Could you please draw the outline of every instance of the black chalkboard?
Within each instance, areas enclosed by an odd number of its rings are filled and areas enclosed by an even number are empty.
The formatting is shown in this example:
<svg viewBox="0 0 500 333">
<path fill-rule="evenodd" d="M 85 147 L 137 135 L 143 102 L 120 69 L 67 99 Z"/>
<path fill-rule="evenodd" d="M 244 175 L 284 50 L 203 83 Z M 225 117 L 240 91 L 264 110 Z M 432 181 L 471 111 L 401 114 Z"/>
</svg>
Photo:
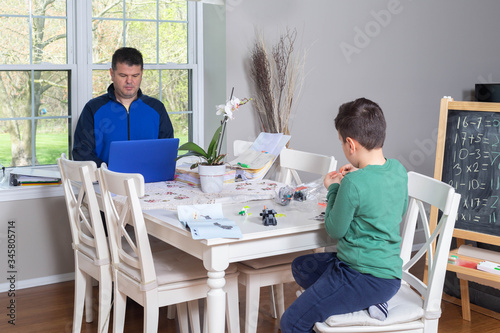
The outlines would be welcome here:
<svg viewBox="0 0 500 333">
<path fill-rule="evenodd" d="M 444 103 L 448 107 L 443 111 L 443 102 L 440 119 L 440 133 L 438 145 L 438 154 L 436 158 L 437 170 L 441 171 L 440 179 L 454 187 L 462 196 L 455 228 L 496 236 L 500 236 L 500 103 L 456 102 L 449 101 Z M 440 143 L 443 147 L 442 160 L 439 151 Z"/>
</svg>

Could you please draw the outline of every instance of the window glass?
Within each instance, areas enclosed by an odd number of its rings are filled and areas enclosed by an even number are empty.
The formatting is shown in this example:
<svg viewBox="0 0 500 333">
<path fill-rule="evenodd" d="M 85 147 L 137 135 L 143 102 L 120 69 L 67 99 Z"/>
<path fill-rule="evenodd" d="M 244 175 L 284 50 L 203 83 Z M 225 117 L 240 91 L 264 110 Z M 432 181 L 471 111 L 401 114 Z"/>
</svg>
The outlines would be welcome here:
<svg viewBox="0 0 500 333">
<path fill-rule="evenodd" d="M 29 35 L 29 26 L 27 18 L 17 17 L 0 17 L 0 41 L 0 63 L 5 64 L 30 64 L 30 41 L 28 37 Z"/>
<path fill-rule="evenodd" d="M 53 19 L 45 18 L 43 26 L 36 24 L 33 25 L 34 29 L 33 56 L 33 63 L 36 63 L 67 64 L 66 25 L 66 19 Z"/>
<path fill-rule="evenodd" d="M 2 6 L 0 6 L 0 15 L 4 14 L 17 15 L 25 15 L 28 13 L 29 9 L 29 2 L 25 0 L 2 0 Z"/>
<path fill-rule="evenodd" d="M 70 113 L 68 103 L 69 98 L 68 89 L 68 71 L 0 71 L 0 80 L 4 86 L 0 91 L 4 95 L 6 103 L 0 108 L 0 162 L 7 166 L 28 166 L 44 164 L 54 164 L 61 153 L 68 150 L 69 143 L 68 134 L 69 129 L 68 120 Z M 61 137 L 63 137 L 65 148 L 60 150 Z M 40 146 L 41 141 L 47 143 L 47 147 Z"/>
<path fill-rule="evenodd" d="M 154 64 L 158 63 L 157 58 L 157 52 L 158 48 L 157 37 L 156 30 L 157 32 L 157 24 L 154 22 L 148 22 L 137 21 L 129 23 L 126 36 L 125 37 L 125 42 L 127 46 L 134 47 L 141 51 L 145 64 Z"/>
<path fill-rule="evenodd" d="M 32 8 L 34 15 L 51 16 L 66 16 L 66 0 L 49 0 L 51 1 L 43 0 L 31 0 Z M 25 0 L 22 2 L 30 2 Z"/>
<path fill-rule="evenodd" d="M 111 83 L 111 79 L 109 69 L 107 70 L 96 70 L 92 71 L 92 97 L 94 98 L 101 95 L 105 94 L 107 91 L 107 89 Z"/>
<path fill-rule="evenodd" d="M 57 159 L 64 153 L 69 157 L 70 136 L 68 132 L 68 119 L 38 119 L 36 122 L 36 148 L 37 164 L 44 165 L 57 163 Z"/>
<path fill-rule="evenodd" d="M 2 0 L 0 19 L 0 42 L 2 46 L 0 50 L 0 98 L 2 102 L 0 106 L 0 162 L 6 166 L 33 166 L 43 164 L 53 164 L 62 152 L 67 152 L 70 144 L 68 135 L 71 131 L 70 122 L 71 118 L 69 88 L 70 70 L 68 66 L 66 0 L 44 1 L 40 0 L 22 1 Z M 20 65 L 27 70 L 9 69 L 6 65 Z"/>
<path fill-rule="evenodd" d="M 123 17 L 123 1 L 109 0 L 92 0 L 92 17 L 99 18 L 119 18 Z"/>
<path fill-rule="evenodd" d="M 92 0 L 88 11 L 79 0 L 2 0 L 0 10 L 0 102 L 0 163 L 10 167 L 54 164 L 62 152 L 71 156 L 73 126 L 83 106 L 78 106 L 78 110 L 71 109 L 82 101 L 104 94 L 111 82 L 109 71 L 112 55 L 115 50 L 123 46 L 137 47 L 144 56 L 144 74 L 141 88 L 144 93 L 163 102 L 174 126 L 175 135 L 183 142 L 192 139 L 193 110 L 192 93 L 194 63 L 190 62 L 188 51 L 195 47 L 188 44 L 196 38 L 188 39 L 189 30 L 195 26 L 191 18 L 196 16 L 187 10 L 194 7 L 186 1 L 158 0 Z M 77 26 L 77 19 L 88 19 L 91 25 L 88 31 L 68 28 Z M 91 80 L 83 79 L 75 72 L 83 66 L 83 70 L 78 73 L 91 73 Z M 81 14 L 75 11 L 85 8 Z"/>
<path fill-rule="evenodd" d="M 160 56 L 159 63 L 171 63 L 182 64 L 187 63 L 188 50 L 187 45 L 187 23 L 161 23 L 159 28 L 160 52 Z"/>
</svg>

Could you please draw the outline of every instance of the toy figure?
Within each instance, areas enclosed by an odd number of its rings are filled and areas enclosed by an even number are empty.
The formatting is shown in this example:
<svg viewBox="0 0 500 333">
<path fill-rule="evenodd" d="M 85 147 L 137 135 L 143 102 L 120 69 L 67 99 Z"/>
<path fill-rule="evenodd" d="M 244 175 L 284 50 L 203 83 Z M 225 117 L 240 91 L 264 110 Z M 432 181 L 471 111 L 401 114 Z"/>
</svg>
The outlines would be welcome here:
<svg viewBox="0 0 500 333">
<path fill-rule="evenodd" d="M 273 209 L 266 209 L 265 206 L 261 214 L 263 223 L 266 226 L 273 225 L 277 225 L 277 221 L 275 215 L 277 212 Z"/>
</svg>

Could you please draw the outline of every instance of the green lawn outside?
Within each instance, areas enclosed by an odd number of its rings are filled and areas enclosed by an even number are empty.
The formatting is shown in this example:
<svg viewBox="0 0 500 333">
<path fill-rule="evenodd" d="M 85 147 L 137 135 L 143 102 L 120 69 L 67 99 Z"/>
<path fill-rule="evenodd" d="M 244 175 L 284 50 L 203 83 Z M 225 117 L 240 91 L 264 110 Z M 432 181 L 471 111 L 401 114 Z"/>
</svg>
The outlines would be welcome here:
<svg viewBox="0 0 500 333">
<path fill-rule="evenodd" d="M 68 138 L 67 134 L 47 133 L 49 134 L 37 134 L 37 158 L 40 165 L 55 164 L 57 159 L 64 153 L 68 154 Z M 7 167 L 11 165 L 11 144 L 9 134 L 0 134 L 0 162 Z M 187 142 L 187 135 L 184 137 L 179 137 L 180 141 L 180 144 Z"/>
</svg>

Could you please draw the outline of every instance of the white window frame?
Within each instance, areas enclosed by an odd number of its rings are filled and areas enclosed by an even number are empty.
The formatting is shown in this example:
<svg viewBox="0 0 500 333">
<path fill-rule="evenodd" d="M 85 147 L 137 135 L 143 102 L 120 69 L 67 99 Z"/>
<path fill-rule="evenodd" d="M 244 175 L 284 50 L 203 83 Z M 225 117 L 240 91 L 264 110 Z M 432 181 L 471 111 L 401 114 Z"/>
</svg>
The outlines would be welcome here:
<svg viewBox="0 0 500 333">
<path fill-rule="evenodd" d="M 202 86 L 203 86 L 203 15 L 203 5 L 192 1 L 188 1 L 189 24 L 188 33 L 188 45 L 193 45 L 188 51 L 188 63 L 183 65 L 164 65 L 160 66 L 156 65 L 144 64 L 144 69 L 187 69 L 192 71 L 192 112 L 193 126 L 191 130 L 192 141 L 196 142 L 203 146 L 203 102 L 204 98 Z M 111 66 L 111 59 L 106 64 L 92 64 L 92 36 L 86 32 L 91 29 L 92 19 L 92 12 L 91 1 L 75 1 L 76 13 L 85 13 L 76 17 L 76 37 L 75 48 L 78 50 L 86 50 L 86 52 L 77 51 L 75 60 L 78 64 L 77 73 L 77 80 L 78 88 L 77 96 L 73 95 L 73 99 L 75 103 L 72 114 L 72 125 L 73 133 L 81 112 L 86 104 L 92 97 L 92 69 L 108 70 Z M 85 33 L 79 33 L 83 30 Z"/>
<path fill-rule="evenodd" d="M 91 1 L 67 0 L 67 44 L 68 64 L 60 65 L 35 64 L 31 65 L 0 65 L 0 70 L 65 70 L 69 72 L 70 91 L 71 101 L 69 107 L 71 123 L 71 143 L 73 143 L 74 131 L 83 107 L 92 97 L 92 57 L 91 34 L 87 35 L 87 38 L 77 38 L 85 31 L 90 31 L 92 15 Z M 188 38 L 193 46 L 188 53 L 188 64 L 184 67 L 192 70 L 192 112 L 193 126 L 191 130 L 192 141 L 204 147 L 204 91 L 203 86 L 204 82 L 203 57 L 203 4 L 188 1 L 190 16 L 189 22 L 190 26 Z M 0 184 L 0 202 L 6 201 L 55 197 L 63 195 L 62 189 L 58 186 L 22 187 L 11 188 L 6 184 Z M 44 165 L 36 168 L 55 168 L 55 165 L 49 166 Z M 144 65 L 148 69 L 155 69 L 154 65 Z M 111 63 L 102 65 L 109 69 Z"/>
</svg>

